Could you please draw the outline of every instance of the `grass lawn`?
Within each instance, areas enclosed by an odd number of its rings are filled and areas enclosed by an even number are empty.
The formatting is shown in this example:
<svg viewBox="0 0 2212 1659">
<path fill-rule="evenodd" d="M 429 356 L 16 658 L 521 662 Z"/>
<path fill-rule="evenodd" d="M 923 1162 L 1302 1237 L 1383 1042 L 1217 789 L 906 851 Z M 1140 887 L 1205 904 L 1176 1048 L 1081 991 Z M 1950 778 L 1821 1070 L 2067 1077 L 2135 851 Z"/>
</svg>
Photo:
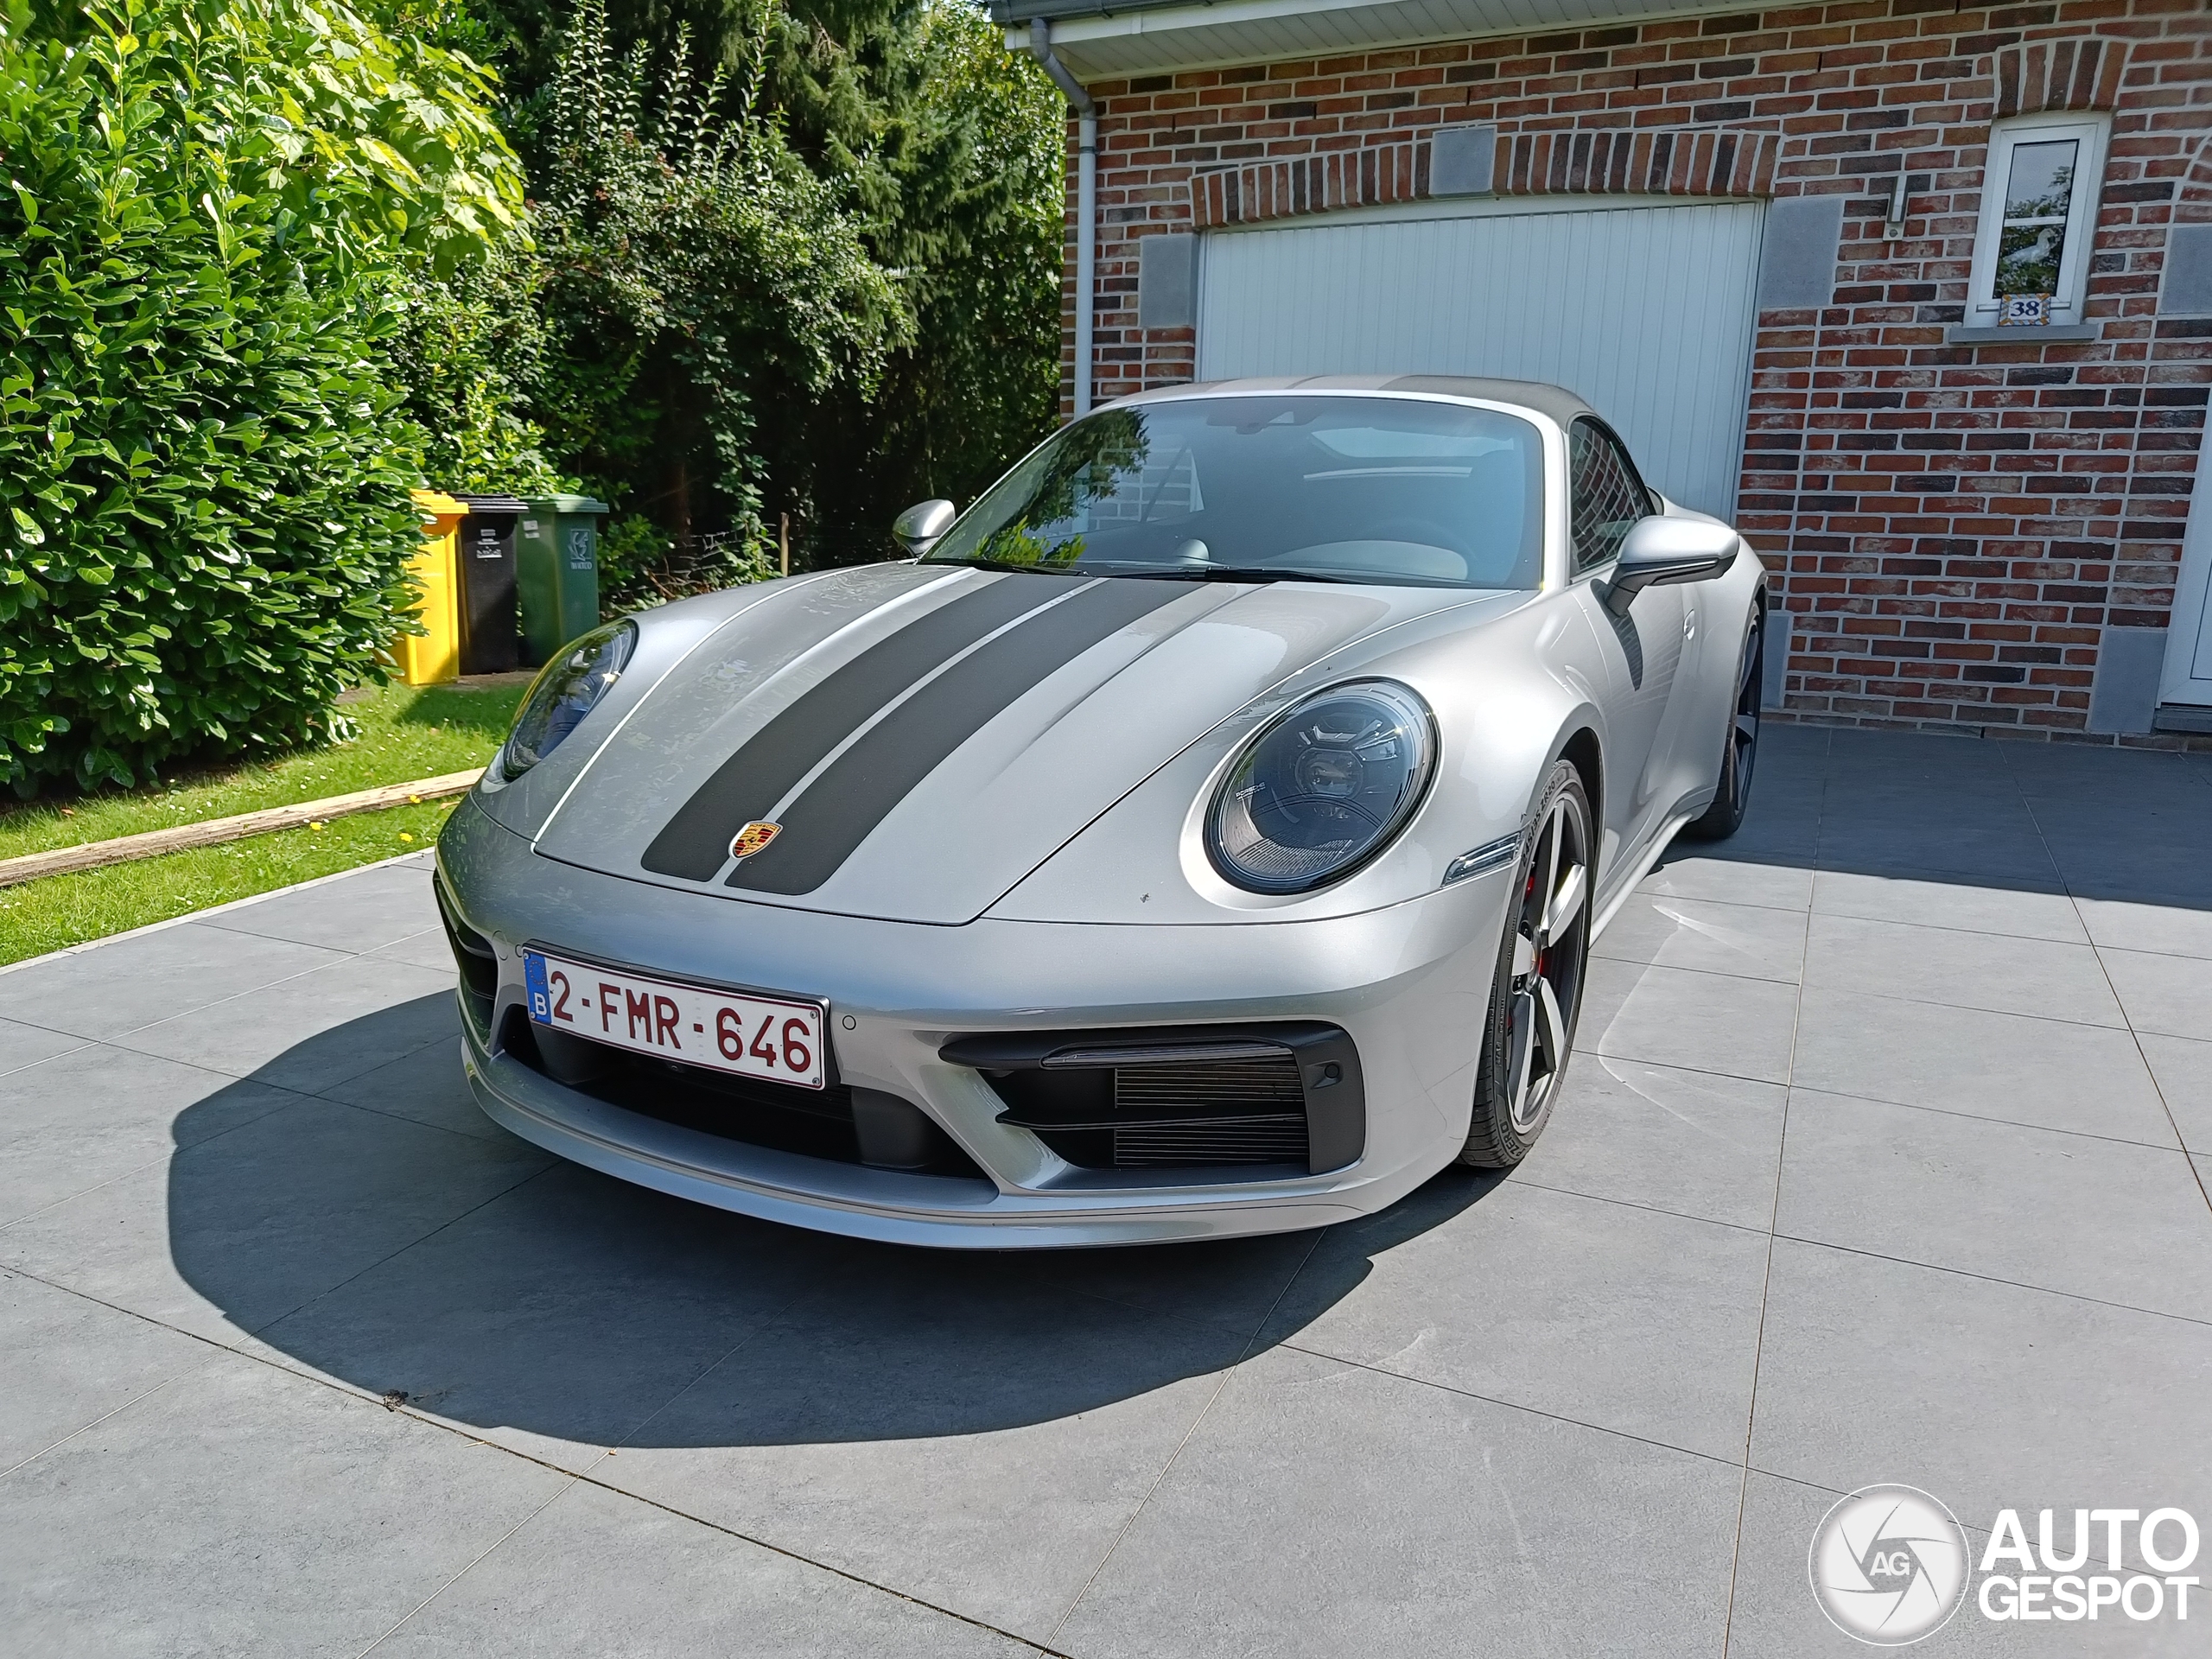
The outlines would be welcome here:
<svg viewBox="0 0 2212 1659">
<path fill-rule="evenodd" d="M 346 706 L 361 729 L 346 743 L 217 772 L 184 775 L 137 790 L 0 808 L 0 858 L 456 772 L 487 762 L 503 738 L 524 687 L 515 683 L 488 689 L 383 687 Z M 303 828 L 0 888 L 0 965 L 430 845 L 456 801 L 449 798 L 338 818 L 319 829 Z"/>
<path fill-rule="evenodd" d="M 525 687 L 518 683 L 486 688 L 387 686 L 366 691 L 343 707 L 359 728 L 355 737 L 343 743 L 235 766 L 177 775 L 141 788 L 0 806 L 0 858 L 283 805 L 463 770 L 486 763 L 501 741 Z"/>
<path fill-rule="evenodd" d="M 460 797 L 334 819 L 319 830 L 300 828 L 0 889 L 0 965 L 317 877 L 429 847 Z"/>
</svg>

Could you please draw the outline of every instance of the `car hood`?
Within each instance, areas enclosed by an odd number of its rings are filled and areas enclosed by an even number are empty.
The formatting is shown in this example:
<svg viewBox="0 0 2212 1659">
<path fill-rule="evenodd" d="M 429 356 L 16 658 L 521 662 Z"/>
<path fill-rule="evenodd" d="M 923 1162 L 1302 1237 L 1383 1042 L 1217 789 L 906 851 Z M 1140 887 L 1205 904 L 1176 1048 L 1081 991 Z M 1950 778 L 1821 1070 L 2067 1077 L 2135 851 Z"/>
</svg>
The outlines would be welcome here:
<svg viewBox="0 0 2212 1659">
<path fill-rule="evenodd" d="M 732 616 L 670 669 L 606 741 L 536 838 L 539 854 L 606 873 L 734 899 L 892 919 L 956 925 L 973 919 L 1161 764 L 1273 684 L 1376 631 L 1452 607 L 1509 605 L 1527 596 L 1401 588 L 1197 583 L 897 564 L 844 572 L 790 588 Z M 753 822 L 779 826 L 761 850 L 734 861 L 731 840 Z"/>
</svg>

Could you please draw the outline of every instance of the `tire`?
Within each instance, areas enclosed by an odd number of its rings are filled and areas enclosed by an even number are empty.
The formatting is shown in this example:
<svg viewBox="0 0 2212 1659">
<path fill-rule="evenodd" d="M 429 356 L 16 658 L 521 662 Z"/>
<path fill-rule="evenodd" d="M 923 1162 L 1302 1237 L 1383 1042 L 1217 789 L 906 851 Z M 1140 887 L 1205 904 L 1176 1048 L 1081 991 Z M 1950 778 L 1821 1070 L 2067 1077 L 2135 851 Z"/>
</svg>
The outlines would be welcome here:
<svg viewBox="0 0 2212 1659">
<path fill-rule="evenodd" d="M 1727 734 L 1725 737 L 1718 793 L 1706 812 L 1681 832 L 1690 839 L 1711 841 L 1728 838 L 1739 828 L 1747 810 L 1757 756 L 1763 687 L 1763 616 L 1755 610 L 1743 647 Z"/>
<path fill-rule="evenodd" d="M 1511 904 L 1494 974 L 1488 1016 L 1481 1040 L 1469 1135 L 1458 1162 L 1478 1168 L 1509 1168 L 1525 1158 L 1549 1119 L 1571 1051 L 1587 964 L 1595 841 L 1587 794 L 1572 763 L 1556 762 L 1546 781 L 1513 880 Z"/>
</svg>

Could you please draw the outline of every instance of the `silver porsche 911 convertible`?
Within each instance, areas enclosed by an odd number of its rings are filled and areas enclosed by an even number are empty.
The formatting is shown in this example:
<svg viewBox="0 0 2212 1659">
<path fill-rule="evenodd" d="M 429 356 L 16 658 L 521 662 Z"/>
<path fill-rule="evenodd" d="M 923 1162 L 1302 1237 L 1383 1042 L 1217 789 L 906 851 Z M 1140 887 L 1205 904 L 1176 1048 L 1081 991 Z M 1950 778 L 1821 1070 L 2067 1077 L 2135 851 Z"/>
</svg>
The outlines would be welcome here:
<svg viewBox="0 0 2212 1659">
<path fill-rule="evenodd" d="M 966 511 L 925 502 L 896 526 L 909 559 L 792 577 L 667 606 L 586 635 L 539 676 L 500 754 L 441 837 L 437 891 L 460 968 L 467 1071 L 482 1109 L 519 1136 L 600 1171 L 732 1211 L 878 1239 L 980 1247 L 1111 1243 L 1309 1228 L 1385 1207 L 1449 1164 L 1513 1165 L 1546 1128 L 1572 1046 L 1591 940 L 1677 831 L 1725 836 L 1745 813 L 1758 740 L 1764 570 L 1732 530 L 1651 491 L 1615 434 L 1571 393 L 1534 384 L 1433 378 L 1340 378 L 1191 385 L 1122 400 L 1066 425 Z"/>
</svg>

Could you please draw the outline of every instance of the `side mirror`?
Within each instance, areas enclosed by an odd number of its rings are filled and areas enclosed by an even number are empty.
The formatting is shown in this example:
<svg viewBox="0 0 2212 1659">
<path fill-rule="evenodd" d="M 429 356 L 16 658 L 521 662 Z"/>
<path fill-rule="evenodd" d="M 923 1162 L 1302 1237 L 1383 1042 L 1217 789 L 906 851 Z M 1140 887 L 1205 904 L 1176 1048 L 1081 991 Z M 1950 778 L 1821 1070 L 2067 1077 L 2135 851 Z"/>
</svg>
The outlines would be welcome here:
<svg viewBox="0 0 2212 1659">
<path fill-rule="evenodd" d="M 1637 593 L 1647 587 L 1711 580 L 1723 575 L 1732 564 L 1743 543 L 1735 531 L 1727 526 L 1696 519 L 1653 516 L 1642 518 L 1625 537 L 1604 596 L 1606 607 L 1616 615 L 1625 615 Z"/>
<path fill-rule="evenodd" d="M 893 537 L 910 556 L 919 557 L 949 529 L 957 514 L 952 502 L 940 499 L 923 501 L 905 510 L 894 521 L 892 530 Z"/>
</svg>

